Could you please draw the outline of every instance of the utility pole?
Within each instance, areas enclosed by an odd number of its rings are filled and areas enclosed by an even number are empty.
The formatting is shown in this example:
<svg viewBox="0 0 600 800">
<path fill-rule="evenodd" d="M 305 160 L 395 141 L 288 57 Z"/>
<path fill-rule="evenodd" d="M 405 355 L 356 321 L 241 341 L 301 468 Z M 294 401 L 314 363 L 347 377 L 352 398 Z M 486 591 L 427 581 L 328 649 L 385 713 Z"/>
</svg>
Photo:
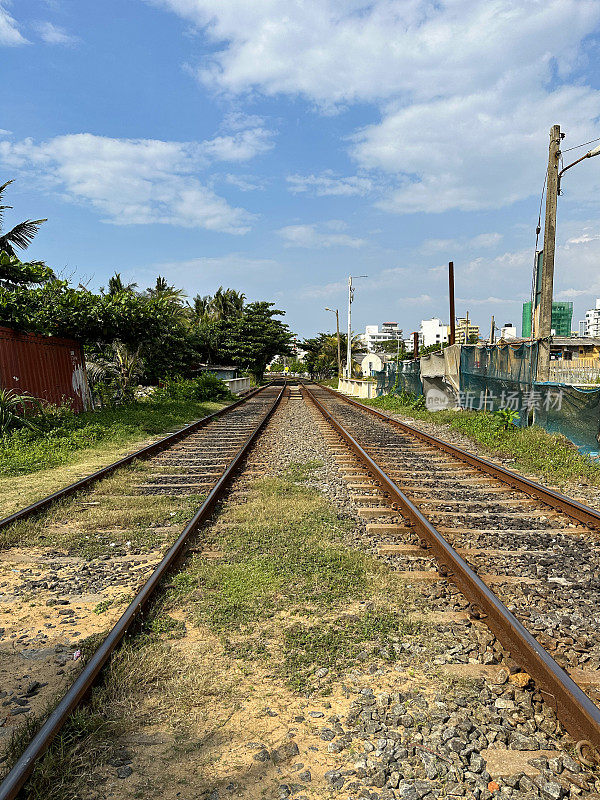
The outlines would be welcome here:
<svg viewBox="0 0 600 800">
<path fill-rule="evenodd" d="M 535 334 L 538 344 L 537 381 L 547 381 L 549 377 L 550 343 L 552 311 L 555 252 L 559 165 L 561 136 L 560 125 L 553 125 L 550 131 L 550 137 L 547 179 L 543 252 L 539 306 L 535 310 L 533 319 Z"/>
<path fill-rule="evenodd" d="M 449 345 L 455 345 L 455 307 L 454 284 L 454 265 L 451 260 L 449 263 L 449 294 L 450 316 L 450 326 Z"/>
<path fill-rule="evenodd" d="M 494 344 L 495 336 L 495 319 L 493 314 L 491 318 L 490 339 L 490 344 L 492 345 Z"/>
<path fill-rule="evenodd" d="M 419 333 L 415 331 L 414 333 L 413 331 L 413 348 L 414 358 L 417 359 L 419 355 Z"/>
<path fill-rule="evenodd" d="M 351 305 L 353 301 L 354 290 L 352 284 L 353 277 L 358 278 L 364 278 L 368 277 L 367 275 L 353 276 L 348 276 L 348 317 L 347 340 L 347 359 L 346 370 L 347 378 L 351 380 L 352 374 L 351 351 Z"/>
<path fill-rule="evenodd" d="M 347 353 L 346 372 L 346 376 L 349 380 L 351 377 L 351 306 L 353 299 L 352 276 L 348 276 L 348 309 L 347 332 Z"/>
</svg>

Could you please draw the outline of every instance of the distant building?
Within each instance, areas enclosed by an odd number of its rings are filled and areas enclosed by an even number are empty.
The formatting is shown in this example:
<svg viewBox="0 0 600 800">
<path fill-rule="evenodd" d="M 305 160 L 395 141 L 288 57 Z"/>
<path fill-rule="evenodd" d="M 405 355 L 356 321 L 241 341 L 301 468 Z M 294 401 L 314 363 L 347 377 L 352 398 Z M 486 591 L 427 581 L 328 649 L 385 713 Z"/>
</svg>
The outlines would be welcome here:
<svg viewBox="0 0 600 800">
<path fill-rule="evenodd" d="M 594 309 L 586 311 L 585 316 L 583 335 L 587 337 L 600 337 L 600 297 L 596 301 L 596 305 Z"/>
<path fill-rule="evenodd" d="M 439 318 L 433 318 L 426 320 L 422 320 L 420 324 L 420 344 L 427 347 L 437 344 L 441 346 L 443 343 L 447 343 L 449 339 L 449 333 L 448 326 L 442 323 Z"/>
<path fill-rule="evenodd" d="M 598 359 L 600 356 L 600 337 L 584 337 L 571 336 L 567 337 L 554 337 L 551 343 L 551 359 L 575 360 L 578 359 Z"/>
<path fill-rule="evenodd" d="M 360 364 L 363 376 L 366 377 L 371 377 L 375 375 L 375 373 L 384 370 L 387 362 L 394 361 L 395 357 L 393 355 L 372 353 L 368 353 L 362 356 Z"/>
<path fill-rule="evenodd" d="M 377 352 L 383 342 L 396 341 L 401 337 L 402 332 L 399 328 L 397 322 L 386 322 L 381 325 L 381 331 L 378 325 L 366 325 L 365 332 L 360 337 L 369 352 Z"/>
<path fill-rule="evenodd" d="M 470 342 L 471 337 L 476 337 L 477 341 L 479 338 L 479 326 L 472 323 L 467 313 L 466 318 L 458 318 L 457 321 L 455 331 L 455 344 L 466 344 Z"/>
<path fill-rule="evenodd" d="M 511 323 L 506 323 L 501 329 L 501 338 L 505 340 L 513 339 L 517 339 L 517 331 L 516 327 Z"/>
<path fill-rule="evenodd" d="M 552 335 L 567 337 L 571 335 L 571 331 L 573 311 L 573 302 L 552 302 L 551 327 Z M 523 302 L 522 321 L 522 337 L 527 338 L 531 337 L 532 327 L 532 305 L 531 301 Z"/>
</svg>

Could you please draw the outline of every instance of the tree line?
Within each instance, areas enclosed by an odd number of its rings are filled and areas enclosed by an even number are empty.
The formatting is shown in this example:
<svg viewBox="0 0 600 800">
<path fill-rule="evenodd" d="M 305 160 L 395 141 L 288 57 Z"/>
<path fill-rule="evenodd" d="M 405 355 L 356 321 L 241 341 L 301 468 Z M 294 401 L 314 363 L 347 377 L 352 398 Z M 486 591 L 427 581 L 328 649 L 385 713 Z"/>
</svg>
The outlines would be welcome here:
<svg viewBox="0 0 600 800">
<path fill-rule="evenodd" d="M 196 296 L 189 302 L 184 291 L 169 284 L 165 277 L 158 276 L 154 285 L 141 291 L 135 283 L 126 284 L 118 271 L 110 278 L 106 287 L 96 293 L 81 285 L 75 287 L 60 278 L 43 261 L 22 261 L 16 251 L 26 249 L 44 220 L 28 220 L 2 233 L 2 212 L 10 206 L 1 205 L 3 193 L 12 181 L 0 186 L 0 324 L 16 330 L 78 339 L 84 344 L 87 357 L 92 360 L 112 358 L 115 343 L 142 363 L 140 377 L 144 382 L 155 383 L 168 376 L 189 377 L 202 363 L 235 365 L 261 380 L 267 364 L 277 355 L 291 355 L 292 333 L 279 318 L 285 314 L 268 301 L 247 302 L 244 294 L 230 288 L 219 287 L 213 295 Z"/>
</svg>

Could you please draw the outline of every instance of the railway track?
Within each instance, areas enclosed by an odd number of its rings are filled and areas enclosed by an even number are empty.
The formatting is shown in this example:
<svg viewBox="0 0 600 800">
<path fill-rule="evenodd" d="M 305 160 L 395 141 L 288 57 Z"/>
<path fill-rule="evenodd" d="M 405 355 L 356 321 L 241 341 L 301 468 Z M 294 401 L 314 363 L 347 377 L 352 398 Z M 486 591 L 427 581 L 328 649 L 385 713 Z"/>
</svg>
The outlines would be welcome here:
<svg viewBox="0 0 600 800">
<path fill-rule="evenodd" d="M 579 750 L 588 763 L 600 763 L 600 710 L 578 683 L 600 700 L 600 545 L 597 534 L 600 516 L 595 510 L 389 418 L 322 387 L 306 385 L 303 391 L 361 463 L 358 468 L 349 461 L 345 472 L 370 534 L 376 538 L 389 558 L 406 560 L 405 578 L 414 581 L 430 581 L 445 577 L 454 583 L 466 598 L 466 603 L 456 602 L 456 608 L 467 608 L 473 617 L 483 619 L 514 658 L 535 680 L 565 726 L 579 744 Z"/>
<path fill-rule="evenodd" d="M 119 570 L 119 551 L 114 559 L 101 560 L 108 566 L 104 581 L 96 575 L 89 586 L 89 576 L 95 572 L 94 560 L 84 559 L 83 577 L 71 589 L 75 593 L 68 596 L 69 587 L 60 580 L 60 570 L 72 559 L 55 556 L 50 565 L 58 579 L 49 584 L 42 570 L 37 580 L 29 578 L 27 588 L 33 590 L 52 589 L 45 606 L 57 607 L 60 614 L 92 589 L 94 600 L 99 598 L 98 590 L 110 588 L 112 577 L 120 587 L 137 590 L 133 599 L 54 709 L 0 786 L 0 799 L 15 798 L 24 785 L 36 762 L 44 753 L 69 716 L 89 691 L 111 654 L 152 598 L 161 582 L 188 547 L 188 541 L 209 516 L 285 393 L 284 386 L 269 385 L 252 393 L 245 398 L 57 492 L 0 521 L 0 529 L 36 519 L 45 524 L 42 514 L 73 496 L 86 507 L 95 509 L 113 497 L 100 492 L 101 480 L 140 460 L 144 459 L 143 480 L 139 480 L 140 472 L 134 471 L 127 485 L 128 497 L 122 494 L 116 498 L 124 503 L 129 497 L 142 501 L 158 495 L 173 498 L 184 495 L 205 498 L 182 530 L 170 532 L 171 543 L 166 553 L 151 553 L 145 561 L 138 551 L 132 555 L 134 565 L 145 569 L 135 571 L 129 585 Z M 8 637 L 8 648 L 15 652 L 17 644 L 26 663 L 29 688 L 20 697 L 14 692 L 15 710 L 28 710 L 31 696 L 41 701 L 40 692 L 47 684 L 31 678 L 36 674 L 28 660 L 46 650 L 56 654 L 57 647 L 49 647 L 58 637 L 43 632 L 42 624 L 57 628 L 53 623 L 37 623 L 38 635 Z M 72 654 L 77 657 L 76 644 L 66 642 L 63 628 L 58 651 L 64 659 L 58 664 L 62 667 Z M 74 622 L 75 611 L 70 609 L 60 622 Z M 98 484 L 97 490 L 86 495 L 86 500 L 81 501 L 81 492 Z M 31 571 L 31 560 L 26 559 L 23 571 Z M 43 556 L 44 566 L 49 565 L 46 552 Z M 67 511 L 78 511 L 78 507 L 67 506 Z M 125 549 L 121 557 L 127 559 L 129 555 Z"/>
<path fill-rule="evenodd" d="M 531 674 L 542 694 L 577 744 L 579 757 L 586 766 L 597 766 L 600 741 L 600 712 L 594 700 L 599 699 L 600 637 L 597 633 L 600 551 L 597 533 L 600 515 L 592 509 L 381 415 L 314 384 L 288 388 L 270 386 L 201 423 L 198 427 L 153 450 L 142 471 L 132 472 L 130 486 L 131 495 L 151 499 L 203 495 L 201 506 L 170 547 L 88 663 L 0 787 L 0 800 L 16 797 L 38 759 L 99 676 L 105 662 L 188 545 L 188 539 L 207 519 L 283 397 L 308 403 L 343 476 L 347 488 L 379 556 L 390 562 L 408 584 L 444 587 L 431 595 L 435 611 L 464 613 L 486 625 L 504 646 L 483 653 L 481 669 L 498 669 L 504 658 L 519 664 L 527 679 Z M 34 517 L 61 499 L 56 497 L 24 512 Z"/>
</svg>

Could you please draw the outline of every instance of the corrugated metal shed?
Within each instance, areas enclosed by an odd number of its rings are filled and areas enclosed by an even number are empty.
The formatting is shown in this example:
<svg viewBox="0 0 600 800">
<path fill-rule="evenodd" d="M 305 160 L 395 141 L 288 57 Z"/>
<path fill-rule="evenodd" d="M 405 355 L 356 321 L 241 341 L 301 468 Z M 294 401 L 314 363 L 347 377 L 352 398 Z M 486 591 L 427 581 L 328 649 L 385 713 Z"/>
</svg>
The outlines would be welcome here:
<svg viewBox="0 0 600 800">
<path fill-rule="evenodd" d="M 38 398 L 54 404 L 69 403 L 74 411 L 78 412 L 91 407 L 91 401 L 85 368 L 84 356 L 80 343 L 75 340 L 21 333 L 5 327 L 0 327 L 0 386 L 28 393 Z"/>
</svg>

